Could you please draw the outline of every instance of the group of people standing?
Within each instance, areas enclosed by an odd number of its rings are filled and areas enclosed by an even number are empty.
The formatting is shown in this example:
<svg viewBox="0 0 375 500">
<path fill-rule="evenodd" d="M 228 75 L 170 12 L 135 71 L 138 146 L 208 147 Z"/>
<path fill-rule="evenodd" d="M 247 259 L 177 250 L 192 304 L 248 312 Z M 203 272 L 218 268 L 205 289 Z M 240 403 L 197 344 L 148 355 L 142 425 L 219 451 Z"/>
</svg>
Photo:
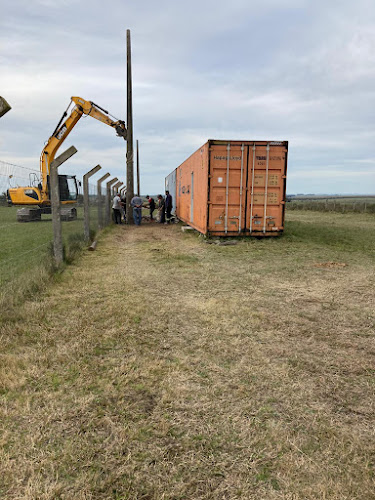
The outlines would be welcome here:
<svg viewBox="0 0 375 500">
<path fill-rule="evenodd" d="M 160 194 L 158 196 L 158 205 L 159 223 L 169 223 L 171 219 L 171 213 L 173 204 L 172 201 L 172 197 L 167 189 L 166 193 L 165 198 Z M 151 220 L 153 219 L 151 211 L 151 204 L 150 206 L 150 216 Z M 154 208 L 155 210 L 155 205 Z"/>
<path fill-rule="evenodd" d="M 172 217 L 171 213 L 173 204 L 171 195 L 167 189 L 164 198 L 160 193 L 157 197 L 158 201 L 158 205 L 157 207 L 154 199 L 148 195 L 146 197 L 147 201 L 145 205 L 140 196 L 136 195 L 132 198 L 131 203 L 133 210 L 133 217 L 135 225 L 139 226 L 141 224 L 142 216 L 142 209 L 144 206 L 149 208 L 151 221 L 155 220 L 153 216 L 156 207 L 158 211 L 158 222 L 164 224 L 169 223 Z M 122 217 L 126 221 L 126 200 L 121 198 L 118 193 L 114 195 L 112 207 L 114 223 L 121 224 Z"/>
</svg>

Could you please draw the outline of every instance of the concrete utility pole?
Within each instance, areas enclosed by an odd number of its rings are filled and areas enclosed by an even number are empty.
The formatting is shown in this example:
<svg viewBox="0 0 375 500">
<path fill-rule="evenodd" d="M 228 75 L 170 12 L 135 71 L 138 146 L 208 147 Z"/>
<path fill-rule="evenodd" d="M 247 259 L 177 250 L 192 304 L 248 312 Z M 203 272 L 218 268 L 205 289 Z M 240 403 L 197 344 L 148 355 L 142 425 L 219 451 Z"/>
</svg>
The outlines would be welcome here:
<svg viewBox="0 0 375 500">
<path fill-rule="evenodd" d="M 137 172 L 137 195 L 140 196 L 140 177 L 139 154 L 139 143 L 137 139 L 136 142 L 136 154 L 137 162 L 136 160 Z"/>
<path fill-rule="evenodd" d="M 112 200 L 115 195 L 117 191 L 117 186 L 123 183 L 120 182 L 122 181 L 118 181 L 113 185 L 111 187 L 111 194 Z"/>
<path fill-rule="evenodd" d="M 133 141 L 133 126 L 132 103 L 132 82 L 131 59 L 131 44 L 130 31 L 128 28 L 127 33 L 127 177 L 126 181 L 127 189 L 126 197 L 127 215 L 127 224 L 133 224 L 133 214 L 131 206 L 131 200 L 134 195 L 134 164 Z"/>
<path fill-rule="evenodd" d="M 106 183 L 106 213 L 105 222 L 107 226 L 110 222 L 111 218 L 111 203 L 112 199 L 111 194 L 111 186 L 118 181 L 118 177 L 116 177 Z"/>
<path fill-rule="evenodd" d="M 51 191 L 50 196 L 52 216 L 53 234 L 54 241 L 53 242 L 55 264 L 58 266 L 62 264 L 63 260 L 62 226 L 61 225 L 60 197 L 58 173 L 58 167 L 76 153 L 77 149 L 72 145 L 70 148 L 56 158 L 50 165 L 50 183 Z"/>
<path fill-rule="evenodd" d="M 97 181 L 97 187 L 98 207 L 98 225 L 100 230 L 104 227 L 103 212 L 103 202 L 102 189 L 101 185 L 103 181 L 109 177 L 110 177 L 110 173 L 108 173 L 103 176 Z"/>
<path fill-rule="evenodd" d="M 119 192 L 119 187 L 123 185 L 123 182 L 122 181 L 118 181 L 112 188 L 113 192 L 112 191 L 112 196 L 113 196 Z"/>
<path fill-rule="evenodd" d="M 92 169 L 83 176 L 83 186 L 84 208 L 84 236 L 86 241 L 89 241 L 90 237 L 90 227 L 89 204 L 89 186 L 88 179 L 102 168 L 98 165 Z"/>
</svg>

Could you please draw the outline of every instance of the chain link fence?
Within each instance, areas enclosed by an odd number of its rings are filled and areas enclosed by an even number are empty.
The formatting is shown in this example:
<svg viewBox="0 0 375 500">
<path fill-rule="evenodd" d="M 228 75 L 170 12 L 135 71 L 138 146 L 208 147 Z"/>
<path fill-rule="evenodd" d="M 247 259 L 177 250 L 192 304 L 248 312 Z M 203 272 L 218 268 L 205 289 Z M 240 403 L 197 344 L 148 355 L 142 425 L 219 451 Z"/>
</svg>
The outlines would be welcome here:
<svg viewBox="0 0 375 500">
<path fill-rule="evenodd" d="M 40 221 L 28 222 L 17 222 L 17 210 L 23 207 L 12 205 L 6 192 L 11 188 L 32 186 L 37 187 L 40 182 L 40 173 L 35 170 L 6 162 L 0 160 L 0 295 L 8 294 L 12 287 L 28 289 L 42 280 L 43 276 L 50 273 L 53 268 L 53 237 L 52 214 L 42 214 Z M 62 232 L 65 262 L 71 262 L 87 243 L 84 232 L 84 210 L 82 182 L 78 182 L 79 188 L 76 206 L 77 216 L 76 220 L 62 221 Z M 94 239 L 100 227 L 99 214 L 100 207 L 103 214 L 102 228 L 106 225 L 106 185 L 101 185 L 99 194 L 97 182 L 88 182 L 88 211 L 90 240 Z"/>
<path fill-rule="evenodd" d="M 8 205 L 7 195 L 8 189 L 13 188 L 31 186 L 37 187 L 37 186 L 40 181 L 40 172 L 37 170 L 17 165 L 0 160 L 0 206 L 4 206 Z"/>
</svg>

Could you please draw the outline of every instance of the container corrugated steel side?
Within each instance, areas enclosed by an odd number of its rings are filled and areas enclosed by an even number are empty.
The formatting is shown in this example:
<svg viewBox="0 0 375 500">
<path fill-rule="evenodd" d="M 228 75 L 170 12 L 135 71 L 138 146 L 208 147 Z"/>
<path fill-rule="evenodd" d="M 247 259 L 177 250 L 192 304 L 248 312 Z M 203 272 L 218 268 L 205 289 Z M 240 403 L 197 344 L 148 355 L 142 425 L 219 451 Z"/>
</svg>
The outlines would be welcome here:
<svg viewBox="0 0 375 500">
<path fill-rule="evenodd" d="M 169 191 L 172 197 L 172 214 L 176 214 L 176 201 L 177 203 L 176 196 L 176 181 L 177 169 L 176 169 L 168 175 L 165 179 L 165 190 Z"/>
<path fill-rule="evenodd" d="M 176 169 L 176 188 L 175 195 L 177 207 L 177 217 L 202 233 L 220 236 L 250 235 L 255 236 L 275 236 L 281 234 L 284 228 L 288 141 L 231 141 L 209 140 Z"/>
</svg>

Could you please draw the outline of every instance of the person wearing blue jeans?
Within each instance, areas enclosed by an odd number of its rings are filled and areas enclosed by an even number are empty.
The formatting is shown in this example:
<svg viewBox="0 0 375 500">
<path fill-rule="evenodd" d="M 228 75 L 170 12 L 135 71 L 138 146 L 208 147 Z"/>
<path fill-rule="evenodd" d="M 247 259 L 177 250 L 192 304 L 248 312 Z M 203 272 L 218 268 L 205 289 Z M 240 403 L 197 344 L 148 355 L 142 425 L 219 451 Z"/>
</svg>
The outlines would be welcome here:
<svg viewBox="0 0 375 500">
<path fill-rule="evenodd" d="M 131 203 L 132 208 L 133 206 L 133 217 L 135 225 L 140 226 L 142 217 L 142 208 L 143 202 L 141 197 L 136 195 L 132 198 Z"/>
</svg>

